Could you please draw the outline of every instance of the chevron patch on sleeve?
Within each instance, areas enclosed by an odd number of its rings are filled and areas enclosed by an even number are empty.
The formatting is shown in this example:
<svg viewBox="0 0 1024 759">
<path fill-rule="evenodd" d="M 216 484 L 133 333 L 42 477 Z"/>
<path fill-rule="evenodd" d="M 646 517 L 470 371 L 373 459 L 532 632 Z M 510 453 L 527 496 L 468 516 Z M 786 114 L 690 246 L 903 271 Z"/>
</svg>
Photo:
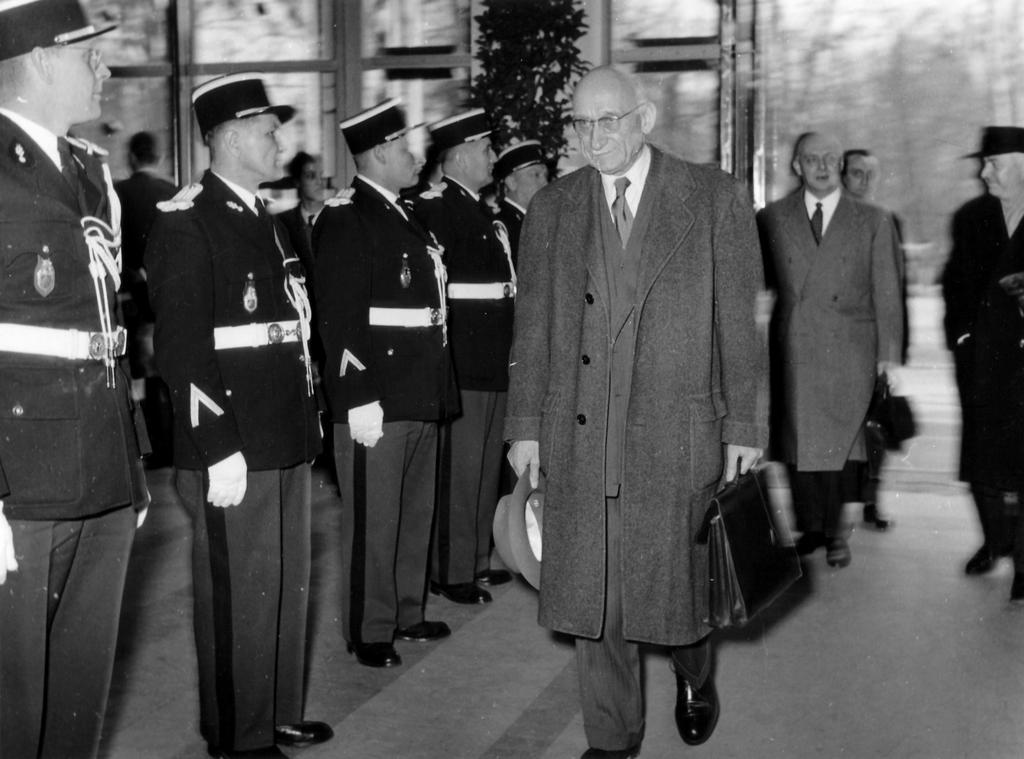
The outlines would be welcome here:
<svg viewBox="0 0 1024 759">
<path fill-rule="evenodd" d="M 340 365 L 340 371 L 339 376 L 344 377 L 350 367 L 363 372 L 366 368 L 364 364 L 358 360 L 350 350 L 345 349 L 343 353 Z"/>
<path fill-rule="evenodd" d="M 194 384 L 190 382 L 190 422 L 193 429 L 199 426 L 199 411 L 200 405 L 204 406 L 216 416 L 218 417 L 224 414 L 224 410 L 211 398 Z"/>
</svg>

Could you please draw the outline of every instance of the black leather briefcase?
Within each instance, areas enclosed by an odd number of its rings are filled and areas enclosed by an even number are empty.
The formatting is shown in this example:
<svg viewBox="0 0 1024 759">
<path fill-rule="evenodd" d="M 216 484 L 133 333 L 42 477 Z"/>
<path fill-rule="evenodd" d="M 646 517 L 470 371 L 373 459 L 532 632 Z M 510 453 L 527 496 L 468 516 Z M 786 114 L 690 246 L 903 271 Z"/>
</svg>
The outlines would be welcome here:
<svg viewBox="0 0 1024 759">
<path fill-rule="evenodd" d="M 764 469 L 753 469 L 728 484 L 712 498 L 708 512 L 705 532 L 709 549 L 708 624 L 714 627 L 742 626 L 771 603 L 802 575 L 800 562 L 786 532 L 777 525 L 768 497 Z"/>
</svg>

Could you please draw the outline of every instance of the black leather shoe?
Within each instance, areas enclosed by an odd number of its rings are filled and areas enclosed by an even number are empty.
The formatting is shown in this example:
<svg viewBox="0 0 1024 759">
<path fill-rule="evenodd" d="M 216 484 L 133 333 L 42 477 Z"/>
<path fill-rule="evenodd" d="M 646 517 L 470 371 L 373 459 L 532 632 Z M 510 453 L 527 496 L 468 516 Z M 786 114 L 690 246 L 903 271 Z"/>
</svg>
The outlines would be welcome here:
<svg viewBox="0 0 1024 759">
<path fill-rule="evenodd" d="M 277 725 L 274 732 L 276 744 L 299 748 L 326 742 L 334 736 L 333 730 L 327 723 L 316 721 L 303 721 L 298 723 Z"/>
<path fill-rule="evenodd" d="M 430 621 L 424 620 L 417 624 L 404 628 L 398 628 L 395 633 L 396 637 L 404 640 L 422 642 L 426 642 L 436 640 L 447 637 L 451 634 L 451 630 L 447 624 L 441 621 Z"/>
<path fill-rule="evenodd" d="M 851 552 L 845 539 L 836 537 L 828 539 L 826 547 L 826 560 L 829 566 L 840 568 L 848 566 L 851 561 Z"/>
<path fill-rule="evenodd" d="M 287 759 L 287 755 L 275 746 L 271 746 L 257 749 L 243 750 L 225 750 L 208 743 L 207 748 L 208 755 L 217 759 Z"/>
<path fill-rule="evenodd" d="M 979 575 L 984 574 L 992 570 L 995 564 L 997 558 L 994 552 L 985 544 L 970 558 L 965 567 L 965 573 L 968 575 Z"/>
<path fill-rule="evenodd" d="M 431 581 L 430 586 L 431 593 L 442 596 L 456 603 L 469 605 L 490 603 L 492 599 L 490 593 L 471 582 L 445 585 Z"/>
<path fill-rule="evenodd" d="M 718 720 L 720 709 L 719 702 L 713 680 L 709 675 L 702 689 L 695 688 L 681 675 L 676 672 L 677 686 L 677 699 L 675 709 L 675 719 L 680 736 L 686 744 L 695 746 L 705 743 L 713 732 Z"/>
<path fill-rule="evenodd" d="M 376 642 L 372 643 L 349 643 L 347 647 L 349 653 L 354 653 L 359 663 L 366 666 L 379 668 L 399 666 L 402 662 L 401 658 L 391 643 Z"/>
<path fill-rule="evenodd" d="M 506 570 L 494 569 L 488 569 L 475 575 L 475 582 L 480 585 L 489 586 L 496 586 L 510 582 L 512 578 L 511 573 Z"/>
<path fill-rule="evenodd" d="M 892 524 L 891 520 L 882 516 L 878 509 L 876 504 L 872 503 L 868 503 L 864 505 L 863 514 L 863 521 L 881 531 L 887 530 Z"/>
<path fill-rule="evenodd" d="M 1011 602 L 1018 603 L 1024 602 L 1024 573 L 1016 572 L 1011 587 L 1010 600 Z"/>
<path fill-rule="evenodd" d="M 639 754 L 641 746 L 637 745 L 626 749 L 616 750 L 610 750 L 595 748 L 589 748 L 581 757 L 581 759 L 631 759 Z"/>
<path fill-rule="evenodd" d="M 795 549 L 798 554 L 802 556 L 811 554 L 819 548 L 824 546 L 826 542 L 824 534 L 820 532 L 805 532 L 799 537 L 795 543 Z"/>
</svg>

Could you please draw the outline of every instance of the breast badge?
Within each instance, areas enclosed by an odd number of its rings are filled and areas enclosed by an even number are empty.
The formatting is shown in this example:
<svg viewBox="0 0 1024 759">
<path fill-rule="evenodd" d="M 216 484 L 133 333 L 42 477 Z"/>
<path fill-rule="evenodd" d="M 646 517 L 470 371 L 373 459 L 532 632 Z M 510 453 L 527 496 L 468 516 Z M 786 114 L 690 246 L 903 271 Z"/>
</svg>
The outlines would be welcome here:
<svg viewBox="0 0 1024 759">
<path fill-rule="evenodd" d="M 258 305 L 258 301 L 253 274 L 249 272 L 243 291 L 243 306 L 247 313 L 251 314 L 255 312 Z"/>
<path fill-rule="evenodd" d="M 37 263 L 34 272 L 33 281 L 35 289 L 42 297 L 46 297 L 53 291 L 55 284 L 55 270 L 49 254 L 49 250 L 45 245 L 42 253 L 37 256 Z"/>
<path fill-rule="evenodd" d="M 403 252 L 402 257 L 403 259 L 399 277 L 401 286 L 404 289 L 408 289 L 411 283 L 412 275 L 408 263 L 408 254 Z"/>
</svg>

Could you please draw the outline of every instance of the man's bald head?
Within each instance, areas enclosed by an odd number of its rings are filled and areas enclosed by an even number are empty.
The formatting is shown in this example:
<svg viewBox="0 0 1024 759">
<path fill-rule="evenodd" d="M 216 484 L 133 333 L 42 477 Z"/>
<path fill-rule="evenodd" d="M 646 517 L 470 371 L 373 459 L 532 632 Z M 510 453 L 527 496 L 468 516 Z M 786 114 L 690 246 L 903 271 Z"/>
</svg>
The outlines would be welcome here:
<svg viewBox="0 0 1024 759">
<path fill-rule="evenodd" d="M 594 69 L 580 80 L 573 94 L 573 123 L 580 140 L 581 151 L 591 165 L 604 174 L 621 175 L 629 169 L 640 154 L 647 134 L 653 129 L 656 113 L 654 105 L 647 101 L 638 82 L 628 74 L 608 66 Z"/>
</svg>

